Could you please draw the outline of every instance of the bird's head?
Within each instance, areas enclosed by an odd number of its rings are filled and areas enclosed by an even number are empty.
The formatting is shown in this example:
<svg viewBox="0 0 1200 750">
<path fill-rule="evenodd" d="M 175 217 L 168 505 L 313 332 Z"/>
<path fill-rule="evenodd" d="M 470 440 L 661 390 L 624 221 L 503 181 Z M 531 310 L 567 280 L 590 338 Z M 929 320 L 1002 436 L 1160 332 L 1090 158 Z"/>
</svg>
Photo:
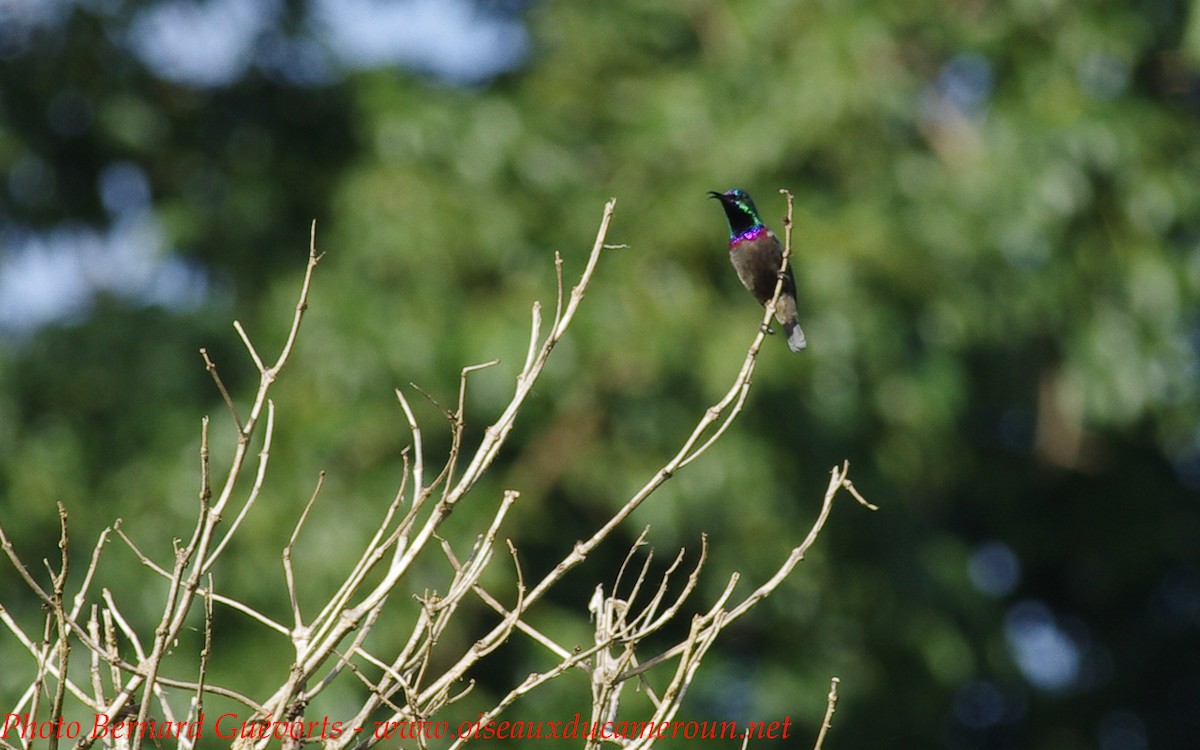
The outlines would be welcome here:
<svg viewBox="0 0 1200 750">
<path fill-rule="evenodd" d="M 763 225 L 757 209 L 753 201 L 745 191 L 739 188 L 733 188 L 724 193 L 709 191 L 709 196 L 720 201 L 726 215 L 732 236 L 737 236 Z"/>
</svg>

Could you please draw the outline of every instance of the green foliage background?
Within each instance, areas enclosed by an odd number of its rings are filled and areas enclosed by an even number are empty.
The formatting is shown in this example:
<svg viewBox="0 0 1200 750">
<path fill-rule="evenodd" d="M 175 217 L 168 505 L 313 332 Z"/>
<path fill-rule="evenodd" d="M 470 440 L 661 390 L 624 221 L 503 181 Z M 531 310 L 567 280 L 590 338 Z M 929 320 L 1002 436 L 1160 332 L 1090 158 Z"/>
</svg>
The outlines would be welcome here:
<svg viewBox="0 0 1200 750">
<path fill-rule="evenodd" d="M 0 220 L 31 229 L 108 221 L 94 188 L 99 170 L 120 159 L 145 169 L 170 246 L 211 275 L 206 305 L 187 312 L 98 297 L 86 316 L 0 341 L 0 517 L 26 560 L 56 555 L 55 500 L 68 505 L 80 556 L 113 517 L 162 559 L 194 515 L 200 415 L 214 416 L 214 455 L 228 456 L 231 427 L 196 350 L 208 346 L 234 392 L 246 397 L 256 376 L 227 322 L 240 318 L 263 353 L 279 350 L 298 287 L 312 217 L 324 252 L 299 348 L 275 391 L 278 434 L 263 498 L 217 580 L 230 593 L 284 613 L 279 551 L 322 468 L 329 477 L 299 562 L 314 599 L 336 582 L 395 490 L 408 435 L 391 390 L 413 381 L 449 405 L 463 365 L 501 359 L 472 382 L 467 433 L 475 439 L 506 403 L 527 342 L 530 303 L 553 304 L 555 249 L 572 279 L 581 270 L 606 198 L 618 197 L 617 214 L 596 283 L 494 471 L 456 522 L 467 530 L 511 487 L 523 493 L 506 533 L 518 540 L 530 577 L 545 571 L 666 459 L 732 379 L 760 314 L 728 266 L 723 217 L 704 191 L 743 186 L 779 231 L 784 187 L 796 194 L 795 269 L 810 349 L 797 357 L 769 338 L 743 416 L 711 453 L 667 484 L 636 516 L 623 542 L 647 525 L 661 564 L 707 531 L 712 548 L 703 595 L 709 601 L 733 570 L 758 583 L 806 533 L 831 466 L 849 458 L 854 479 L 880 513 L 840 505 L 814 553 L 777 595 L 729 634 L 688 697 L 691 717 L 748 720 L 793 716 L 805 745 L 816 731 L 830 674 L 843 678 L 843 698 L 828 747 L 1093 748 L 1192 747 L 1200 733 L 1200 426 L 1199 422 L 1200 168 L 1200 19 L 1185 2 L 855 2 L 802 0 L 538 2 L 523 10 L 533 46 L 525 65 L 484 85 L 457 88 L 393 69 L 351 73 L 323 85 L 295 86 L 256 70 L 225 88 L 193 89 L 161 82 L 113 41 L 139 3 L 71 7 L 61 21 L 8 46 L 0 68 L 0 172 L 33 155 L 53 173 L 52 188 L 31 200 L 6 183 Z M 218 673 L 248 691 L 282 677 L 257 668 L 267 654 L 286 661 L 286 648 L 228 612 L 219 617 Z M 587 642 L 583 606 L 596 579 L 609 581 L 624 551 L 615 543 L 536 614 L 567 642 Z M 532 645 L 514 644 L 481 672 L 478 702 L 548 662 Z M 104 567 L 118 599 L 151 622 L 150 597 L 121 583 L 145 574 L 131 554 L 114 546 Z M 91 103 L 91 127 L 69 136 L 47 128 L 49 103 L 68 89 Z M 529 717 L 570 716 L 588 690 L 582 676 L 522 708 Z M 995 549 L 1011 551 L 1021 575 L 991 595 L 970 577 Z M 0 633 L 0 702 L 10 706 L 30 660 Z M 37 632 L 41 617 L 6 562 L 0 569 L 5 605 Z M 433 456 L 449 444 L 438 411 L 418 405 Z M 1066 679 L 1039 683 L 1021 658 L 1067 666 Z M 490 621 L 481 610 L 456 638 Z M 412 592 L 440 581 L 433 566 Z"/>
</svg>

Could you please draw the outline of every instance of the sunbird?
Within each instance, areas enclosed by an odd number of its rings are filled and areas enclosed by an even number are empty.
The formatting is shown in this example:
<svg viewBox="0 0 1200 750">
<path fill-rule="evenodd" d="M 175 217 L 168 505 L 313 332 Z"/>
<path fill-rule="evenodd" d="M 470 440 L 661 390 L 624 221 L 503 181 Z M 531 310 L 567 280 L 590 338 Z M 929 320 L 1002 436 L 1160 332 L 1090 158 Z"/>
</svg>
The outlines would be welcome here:
<svg viewBox="0 0 1200 750">
<path fill-rule="evenodd" d="M 762 221 L 751 197 L 738 187 L 723 193 L 711 191 L 707 195 L 720 201 L 728 221 L 730 233 L 729 244 L 730 260 L 744 286 L 764 307 L 773 296 L 779 275 L 783 251 L 779 239 Z M 795 281 L 789 264 L 783 271 L 783 283 L 774 314 L 786 334 L 788 347 L 795 353 L 806 348 L 806 338 L 798 323 Z"/>
</svg>

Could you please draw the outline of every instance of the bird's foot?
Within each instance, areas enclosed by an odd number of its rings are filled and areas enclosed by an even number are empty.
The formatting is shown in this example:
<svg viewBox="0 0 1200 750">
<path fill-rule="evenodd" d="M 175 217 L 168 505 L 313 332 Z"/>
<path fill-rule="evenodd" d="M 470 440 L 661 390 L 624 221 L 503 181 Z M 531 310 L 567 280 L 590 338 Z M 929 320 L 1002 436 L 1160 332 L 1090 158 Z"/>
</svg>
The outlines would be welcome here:
<svg viewBox="0 0 1200 750">
<path fill-rule="evenodd" d="M 773 328 L 766 324 L 762 324 L 760 327 L 760 331 L 765 334 L 770 335 L 774 335 L 775 332 Z"/>
</svg>

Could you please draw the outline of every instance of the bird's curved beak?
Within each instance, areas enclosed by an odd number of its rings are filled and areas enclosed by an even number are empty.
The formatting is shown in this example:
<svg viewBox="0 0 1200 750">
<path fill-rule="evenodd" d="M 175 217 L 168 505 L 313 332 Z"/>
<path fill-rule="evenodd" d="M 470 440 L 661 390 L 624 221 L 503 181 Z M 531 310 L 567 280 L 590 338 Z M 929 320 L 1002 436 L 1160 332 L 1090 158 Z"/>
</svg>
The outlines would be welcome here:
<svg viewBox="0 0 1200 750">
<path fill-rule="evenodd" d="M 715 191 L 708 191 L 707 195 L 711 198 L 719 200 L 723 202 L 727 199 L 727 196 L 723 193 Z"/>
</svg>

